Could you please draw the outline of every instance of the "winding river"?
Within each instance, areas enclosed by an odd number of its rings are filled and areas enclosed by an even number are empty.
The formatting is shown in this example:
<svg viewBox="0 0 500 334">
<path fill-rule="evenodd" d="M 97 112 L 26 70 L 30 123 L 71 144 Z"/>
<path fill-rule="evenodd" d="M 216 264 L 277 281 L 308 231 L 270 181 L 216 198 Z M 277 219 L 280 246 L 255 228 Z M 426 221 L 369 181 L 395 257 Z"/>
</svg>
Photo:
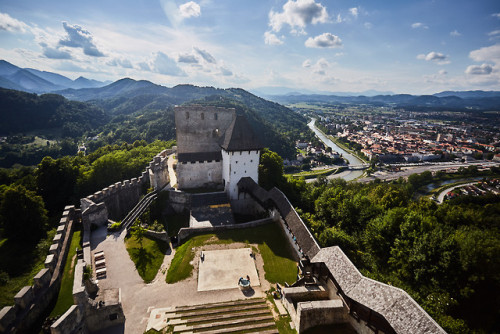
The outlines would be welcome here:
<svg viewBox="0 0 500 334">
<path fill-rule="evenodd" d="M 331 147 L 333 151 L 335 151 L 342 155 L 348 161 L 350 165 L 356 165 L 363 164 L 363 161 L 343 149 L 337 145 L 333 142 L 320 131 L 315 125 L 316 119 L 312 119 L 308 124 L 309 127 L 323 143 L 329 147 Z M 362 170 L 350 170 L 341 173 L 337 175 L 347 181 L 353 180 L 363 175 L 364 171 Z M 331 175 L 335 177 L 336 175 Z"/>
</svg>

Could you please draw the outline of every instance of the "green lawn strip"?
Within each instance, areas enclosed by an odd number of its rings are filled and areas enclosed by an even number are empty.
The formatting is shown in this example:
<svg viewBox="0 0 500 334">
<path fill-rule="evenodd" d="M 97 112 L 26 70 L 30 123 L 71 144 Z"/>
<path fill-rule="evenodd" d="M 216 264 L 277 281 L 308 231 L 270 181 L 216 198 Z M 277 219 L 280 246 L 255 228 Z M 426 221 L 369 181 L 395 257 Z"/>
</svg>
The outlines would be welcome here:
<svg viewBox="0 0 500 334">
<path fill-rule="evenodd" d="M 141 246 L 133 236 L 126 239 L 125 244 L 130 257 L 134 263 L 139 274 L 143 279 L 145 283 L 151 282 L 155 277 L 163 262 L 164 257 L 168 247 L 166 243 L 161 241 L 152 239 L 145 236 L 142 242 L 142 249 Z"/>
<path fill-rule="evenodd" d="M 315 178 L 315 177 L 323 175 L 326 176 L 333 174 L 337 171 L 338 168 L 329 168 L 329 169 L 310 171 L 301 172 L 301 173 L 292 174 L 292 177 L 296 178 L 305 177 L 306 179 L 311 178 Z"/>
<path fill-rule="evenodd" d="M 0 247 L 0 270 L 8 273 L 10 277 L 6 285 L 0 285 L 0 308 L 5 306 L 14 305 L 14 296 L 25 286 L 31 286 L 33 283 L 33 278 L 40 270 L 44 268 L 44 262 L 47 255 L 48 249 L 40 251 L 33 247 L 30 250 L 27 246 L 17 242 L 12 242 L 5 240 Z M 55 228 L 47 232 L 45 243 L 49 246 L 56 232 Z"/>
<path fill-rule="evenodd" d="M 273 283 L 295 282 L 297 270 L 292 250 L 281 228 L 277 223 L 273 223 L 246 229 L 225 230 L 217 233 L 197 235 L 192 237 L 179 246 L 168 270 L 166 280 L 167 283 L 175 283 L 191 276 L 193 267 L 190 263 L 194 257 L 194 253 L 191 249 L 207 244 L 227 244 L 239 242 L 249 244 L 257 244 L 264 261 L 264 268 L 266 280 Z"/>
<path fill-rule="evenodd" d="M 81 235 L 81 231 L 75 231 L 72 236 L 67 256 L 57 301 L 55 306 L 50 315 L 51 316 L 63 315 L 74 302 L 72 292 L 73 288 L 74 272 L 74 266 L 76 262 L 76 248 L 80 247 Z"/>
<path fill-rule="evenodd" d="M 279 320 L 275 321 L 277 327 L 280 334 L 296 334 L 297 332 L 296 330 L 291 328 L 290 326 L 291 318 L 290 316 L 286 316 L 282 317 L 280 315 Z"/>
</svg>

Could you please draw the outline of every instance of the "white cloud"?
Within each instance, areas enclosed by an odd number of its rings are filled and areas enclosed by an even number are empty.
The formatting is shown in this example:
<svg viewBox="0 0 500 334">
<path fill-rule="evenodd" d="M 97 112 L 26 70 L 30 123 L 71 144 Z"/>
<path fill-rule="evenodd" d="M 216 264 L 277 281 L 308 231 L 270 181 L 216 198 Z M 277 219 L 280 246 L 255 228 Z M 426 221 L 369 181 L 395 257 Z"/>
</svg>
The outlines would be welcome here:
<svg viewBox="0 0 500 334">
<path fill-rule="evenodd" d="M 500 64 L 500 44 L 496 44 L 488 47 L 484 47 L 477 50 L 474 50 L 469 53 L 469 57 L 475 61 L 478 62 L 492 62 L 498 65 Z"/>
<path fill-rule="evenodd" d="M 439 75 L 443 76 L 447 74 L 448 72 L 447 71 L 442 69 L 443 70 L 439 70 L 438 73 Z"/>
<path fill-rule="evenodd" d="M 151 68 L 147 62 L 139 62 L 137 65 L 140 70 L 146 71 L 150 72 L 151 70 Z"/>
<path fill-rule="evenodd" d="M 492 66 L 485 63 L 481 64 L 483 65 L 469 65 L 465 71 L 466 74 L 473 75 L 487 75 L 491 74 L 493 70 Z"/>
<path fill-rule="evenodd" d="M 63 22 L 63 26 L 67 34 L 63 39 L 59 40 L 59 46 L 65 46 L 75 48 L 82 48 L 84 54 L 90 56 L 97 57 L 101 57 L 106 56 L 100 51 L 99 51 L 93 40 L 93 38 L 90 32 L 77 25 L 71 25 L 66 22 Z"/>
<path fill-rule="evenodd" d="M 180 54 L 178 57 L 177 62 L 182 63 L 195 64 L 199 63 L 199 61 L 194 55 L 190 54 Z"/>
<path fill-rule="evenodd" d="M 492 15 L 492 16 L 500 19 L 500 13 L 495 13 L 493 14 Z"/>
<path fill-rule="evenodd" d="M 107 65 L 111 66 L 127 68 L 133 68 L 132 64 L 128 59 L 115 57 L 106 63 Z"/>
<path fill-rule="evenodd" d="M 442 65 L 450 63 L 448 56 L 438 52 L 432 51 L 433 52 L 429 52 L 426 56 L 425 54 L 421 54 L 417 55 L 417 59 L 425 60 L 428 61 L 432 61 Z"/>
<path fill-rule="evenodd" d="M 193 48 L 197 54 L 198 53 L 207 63 L 211 63 L 214 64 L 216 63 L 216 59 L 208 52 L 204 50 L 200 49 L 196 47 L 193 47 Z"/>
<path fill-rule="evenodd" d="M 423 23 L 421 22 L 416 22 L 411 25 L 411 27 L 414 29 L 428 29 L 429 27 Z"/>
<path fill-rule="evenodd" d="M 325 7 L 320 3 L 317 3 L 313 0 L 290 0 L 283 5 L 283 12 L 274 12 L 272 9 L 269 14 L 269 25 L 273 31 L 278 32 L 282 29 L 283 25 L 287 24 L 290 26 L 292 33 L 305 33 L 304 29 L 309 24 L 325 23 L 328 22 L 328 14 Z"/>
<path fill-rule="evenodd" d="M 489 31 L 488 36 L 490 36 L 490 40 L 494 40 L 500 38 L 500 30 L 495 30 L 490 32 Z"/>
<path fill-rule="evenodd" d="M 12 32 L 18 32 L 25 33 L 29 28 L 29 26 L 23 22 L 11 17 L 9 14 L 5 13 L 0 13 L 0 30 L 2 30 Z"/>
<path fill-rule="evenodd" d="M 201 10 L 200 5 L 193 1 L 190 1 L 186 3 L 179 6 L 179 11 L 181 15 L 183 18 L 198 17 L 201 15 Z"/>
<path fill-rule="evenodd" d="M 307 59 L 302 63 L 302 67 L 307 68 L 311 67 L 312 63 L 311 65 L 311 60 L 309 59 Z"/>
<path fill-rule="evenodd" d="M 457 31 L 458 30 L 454 30 L 450 32 L 450 36 L 457 37 L 461 36 L 462 34 Z"/>
<path fill-rule="evenodd" d="M 373 26 L 373 24 L 369 22 L 365 22 L 364 25 L 366 29 L 371 29 Z"/>
<path fill-rule="evenodd" d="M 341 47 L 342 45 L 342 40 L 337 36 L 330 33 L 324 33 L 320 35 L 313 38 L 311 37 L 306 40 L 305 45 L 306 47 L 313 48 L 334 48 Z"/>
<path fill-rule="evenodd" d="M 345 19 L 343 19 L 340 13 L 339 13 L 336 18 L 336 23 L 341 23 L 345 21 Z"/>
<path fill-rule="evenodd" d="M 154 59 L 151 67 L 153 71 L 162 74 L 172 76 L 186 76 L 186 73 L 181 69 L 177 65 L 174 59 L 171 58 L 167 55 L 162 52 L 157 52 Z"/>
<path fill-rule="evenodd" d="M 265 44 L 272 45 L 279 45 L 283 44 L 283 41 L 277 36 L 274 33 L 270 32 L 265 32 L 264 35 Z"/>
<path fill-rule="evenodd" d="M 56 48 L 49 47 L 46 43 L 40 43 L 40 47 L 41 46 L 43 50 L 42 52 L 45 57 L 52 59 L 70 59 L 72 58 L 70 53 L 66 51 Z"/>
<path fill-rule="evenodd" d="M 352 8 L 350 8 L 349 11 L 351 15 L 357 18 L 359 14 L 358 8 L 356 7 Z"/>
<path fill-rule="evenodd" d="M 225 76 L 232 76 L 233 74 L 233 72 L 226 68 L 222 66 L 219 68 L 222 75 Z"/>
</svg>

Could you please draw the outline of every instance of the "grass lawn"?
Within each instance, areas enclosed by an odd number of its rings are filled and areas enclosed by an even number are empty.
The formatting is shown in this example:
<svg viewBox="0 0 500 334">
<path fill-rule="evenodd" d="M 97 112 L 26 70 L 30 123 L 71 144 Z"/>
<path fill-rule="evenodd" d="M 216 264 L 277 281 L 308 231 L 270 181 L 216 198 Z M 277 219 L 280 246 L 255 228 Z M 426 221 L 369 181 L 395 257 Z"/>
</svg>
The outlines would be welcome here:
<svg viewBox="0 0 500 334">
<path fill-rule="evenodd" d="M 138 243 L 136 239 L 133 236 L 126 239 L 125 244 L 130 257 L 134 263 L 137 269 L 139 274 L 143 279 L 145 283 L 151 282 L 155 277 L 163 261 L 166 252 L 169 246 L 164 242 L 152 239 L 145 236 L 142 241 L 143 247 Z"/>
<path fill-rule="evenodd" d="M 29 286 L 33 284 L 33 278 L 40 270 L 44 268 L 44 262 L 48 253 L 48 249 L 56 232 L 55 228 L 47 232 L 46 242 L 42 242 L 47 248 L 43 247 L 39 250 L 35 247 L 28 248 L 27 246 L 15 241 L 3 240 L 0 247 L 0 270 L 8 273 L 10 277 L 6 285 L 0 285 L 0 308 L 14 304 L 14 297 L 20 289 L 25 286 Z"/>
<path fill-rule="evenodd" d="M 76 248 L 80 248 L 81 235 L 81 231 L 74 231 L 69 248 L 67 256 L 58 297 L 56 304 L 54 308 L 50 314 L 50 316 L 55 316 L 64 314 L 73 303 L 73 298 L 72 294 L 74 275 L 74 267 L 77 261 L 76 256 Z"/>
<path fill-rule="evenodd" d="M 166 278 L 166 283 L 174 283 L 190 277 L 192 273 L 193 267 L 190 263 L 194 257 L 193 247 L 194 248 L 207 244 L 229 244 L 239 242 L 249 244 L 257 244 L 259 252 L 263 258 L 265 275 L 266 280 L 272 283 L 293 283 L 296 279 L 297 270 L 293 252 L 280 226 L 276 223 L 271 223 L 253 228 L 243 229 L 227 230 L 215 233 L 198 235 L 190 238 L 177 248 L 176 253 L 168 270 Z"/>
</svg>

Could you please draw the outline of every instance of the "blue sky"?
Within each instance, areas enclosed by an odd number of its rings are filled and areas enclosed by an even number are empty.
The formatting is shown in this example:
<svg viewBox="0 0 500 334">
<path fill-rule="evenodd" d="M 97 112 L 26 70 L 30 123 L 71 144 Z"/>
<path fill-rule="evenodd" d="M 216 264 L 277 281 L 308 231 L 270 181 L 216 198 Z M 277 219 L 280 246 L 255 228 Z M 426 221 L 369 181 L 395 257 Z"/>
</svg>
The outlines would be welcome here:
<svg viewBox="0 0 500 334">
<path fill-rule="evenodd" d="M 203 0 L 183 1 L 163 0 L 148 1 L 126 0 L 117 1 L 103 0 L 68 1 L 52 0 L 0 0 L 0 57 L 18 66 L 57 72 L 73 79 L 81 75 L 98 80 L 115 80 L 125 77 L 148 80 L 168 86 L 184 83 L 206 86 L 258 89 L 262 87 L 288 87 L 294 90 L 333 92 L 374 90 L 418 94 L 433 93 L 445 90 L 500 90 L 500 1 L 441 0 L 427 1 L 355 1 L 281 0 L 267 1 Z"/>
</svg>

